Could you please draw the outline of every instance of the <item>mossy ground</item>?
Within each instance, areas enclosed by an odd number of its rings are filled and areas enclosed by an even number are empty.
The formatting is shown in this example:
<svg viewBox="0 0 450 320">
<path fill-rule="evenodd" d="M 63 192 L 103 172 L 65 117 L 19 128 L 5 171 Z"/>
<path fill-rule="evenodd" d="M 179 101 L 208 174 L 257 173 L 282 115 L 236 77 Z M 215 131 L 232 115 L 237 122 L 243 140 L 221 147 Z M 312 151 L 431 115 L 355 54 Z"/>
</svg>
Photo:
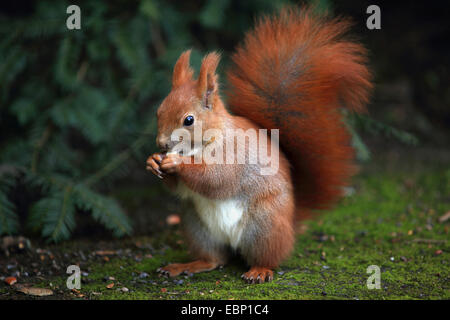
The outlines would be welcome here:
<svg viewBox="0 0 450 320">
<path fill-rule="evenodd" d="M 79 294 L 66 289 L 67 275 L 64 268 L 50 276 L 23 279 L 36 285 L 53 288 L 57 298 L 88 299 L 450 299 L 449 222 L 439 222 L 439 217 L 450 211 L 450 169 L 445 167 L 409 172 L 380 172 L 376 170 L 360 174 L 355 180 L 354 193 L 343 199 L 338 207 L 305 224 L 297 241 L 293 255 L 275 271 L 275 280 L 270 283 L 250 285 L 243 282 L 239 276 L 248 269 L 243 262 L 237 259 L 221 269 L 188 277 L 182 276 L 174 279 L 159 277 L 155 271 L 159 267 L 171 262 L 184 262 L 190 260 L 178 227 L 172 227 L 153 237 L 139 237 L 100 243 L 73 241 L 47 247 L 64 261 L 73 261 L 80 264 L 82 271 L 86 271 Z M 367 267 L 375 264 L 381 268 L 381 288 L 369 290 L 367 286 Z M 0 287 L 0 298 L 25 298 L 3 283 Z M 117 254 L 106 257 L 95 255 L 93 250 L 115 249 Z M 109 283 L 114 283 L 113 288 L 106 288 Z M 122 291 L 123 286 L 127 288 L 127 292 Z"/>
</svg>

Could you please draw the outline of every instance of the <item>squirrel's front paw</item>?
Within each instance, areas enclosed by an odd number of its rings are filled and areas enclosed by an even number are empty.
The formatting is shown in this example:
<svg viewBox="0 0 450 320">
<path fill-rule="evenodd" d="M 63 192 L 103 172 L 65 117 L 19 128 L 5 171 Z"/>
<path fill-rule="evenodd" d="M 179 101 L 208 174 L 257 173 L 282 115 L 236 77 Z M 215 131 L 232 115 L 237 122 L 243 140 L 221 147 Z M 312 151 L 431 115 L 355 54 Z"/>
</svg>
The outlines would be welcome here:
<svg viewBox="0 0 450 320">
<path fill-rule="evenodd" d="M 163 174 L 161 170 L 160 169 L 160 165 L 166 155 L 159 153 L 155 153 L 148 158 L 146 162 L 146 169 L 150 171 L 157 176 L 162 179 L 163 178 Z"/>
<path fill-rule="evenodd" d="M 165 173 L 176 173 L 178 172 L 183 161 L 182 162 L 182 157 L 181 157 L 177 154 L 169 154 L 163 159 L 162 160 L 160 164 L 160 169 Z"/>
</svg>

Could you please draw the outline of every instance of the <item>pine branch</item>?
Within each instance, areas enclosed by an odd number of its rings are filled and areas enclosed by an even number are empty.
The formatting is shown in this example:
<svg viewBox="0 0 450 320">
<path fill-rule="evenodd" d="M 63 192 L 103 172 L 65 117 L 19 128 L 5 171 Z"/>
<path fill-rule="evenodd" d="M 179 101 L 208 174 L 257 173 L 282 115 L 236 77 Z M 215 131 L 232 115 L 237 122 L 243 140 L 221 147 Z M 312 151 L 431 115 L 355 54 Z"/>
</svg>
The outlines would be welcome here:
<svg viewBox="0 0 450 320">
<path fill-rule="evenodd" d="M 80 184 L 76 184 L 68 178 L 63 176 L 54 174 L 47 176 L 30 174 L 28 178 L 37 181 L 45 187 L 50 196 L 42 199 L 35 204 L 32 209 L 29 218 L 29 225 L 34 229 L 42 229 L 42 235 L 52 241 L 57 242 L 69 238 L 72 230 L 75 226 L 74 214 L 77 207 L 85 211 L 91 211 L 93 218 L 107 228 L 113 232 L 113 235 L 118 237 L 131 234 L 132 228 L 129 220 L 115 200 L 101 195 L 89 189 L 86 185 Z M 59 192 L 54 190 L 65 190 Z"/>
<path fill-rule="evenodd" d="M 147 135 L 143 133 L 131 146 L 131 147 L 120 153 L 116 156 L 102 168 L 94 174 L 86 179 L 84 182 L 85 185 L 89 186 L 93 185 L 97 183 L 119 167 L 131 157 L 133 153 L 139 150 L 147 143 Z M 145 131 L 146 132 L 148 131 L 148 127 Z M 151 127 L 151 124 L 148 126 Z"/>
<path fill-rule="evenodd" d="M 132 227 L 128 217 L 123 212 L 115 200 L 101 195 L 90 190 L 87 186 L 80 184 L 74 187 L 78 197 L 78 205 L 84 210 L 91 210 L 94 219 L 102 224 L 108 229 L 112 231 L 115 236 L 119 237 L 131 234 Z"/>
<path fill-rule="evenodd" d="M 78 72 L 75 68 L 78 64 L 78 60 L 81 53 L 81 45 L 77 42 L 71 37 L 66 37 L 61 41 L 57 55 L 56 63 L 54 67 L 54 74 L 55 78 L 61 86 L 69 90 L 76 89 L 80 84 L 79 78 L 77 76 Z"/>
<path fill-rule="evenodd" d="M 367 132 L 373 134 L 382 134 L 388 138 L 392 138 L 396 139 L 401 142 L 410 145 L 418 145 L 419 141 L 416 136 L 410 133 L 393 127 L 385 123 L 376 120 L 365 115 L 352 113 L 348 118 L 350 122 L 353 127 L 358 127 Z"/>
<path fill-rule="evenodd" d="M 25 53 L 20 46 L 14 46 L 6 53 L 0 51 L 0 58 L 2 62 L 0 66 L 0 83 L 2 83 L 1 93 L 3 94 L 2 102 L 6 99 L 10 92 L 10 87 L 14 81 L 18 74 L 22 72 L 26 65 L 27 53 Z"/>
<path fill-rule="evenodd" d="M 9 200 L 7 194 L 12 185 L 12 179 L 7 178 L 2 176 L 2 181 L 0 184 L 0 235 L 7 234 L 9 235 L 17 232 L 19 224 L 18 217 L 15 211 L 15 207 L 13 203 Z"/>
<path fill-rule="evenodd" d="M 30 219 L 36 223 L 42 226 L 42 236 L 49 241 L 58 242 L 69 238 L 75 226 L 75 221 L 74 217 L 75 209 L 74 203 L 75 203 L 73 191 L 71 185 L 69 185 L 61 192 L 57 192 L 40 200 L 32 206 Z"/>
<path fill-rule="evenodd" d="M 50 123 L 46 128 L 42 134 L 41 138 L 39 140 L 36 144 L 34 150 L 32 158 L 31 167 L 31 171 L 36 174 L 39 157 L 39 155 L 42 149 L 48 140 L 52 132 L 53 127 Z"/>
<path fill-rule="evenodd" d="M 371 152 L 370 151 L 359 135 L 353 127 L 349 126 L 348 126 L 350 133 L 351 131 L 352 137 L 352 144 L 356 151 L 356 156 L 358 160 L 362 161 L 366 161 L 370 160 L 371 156 Z"/>
</svg>

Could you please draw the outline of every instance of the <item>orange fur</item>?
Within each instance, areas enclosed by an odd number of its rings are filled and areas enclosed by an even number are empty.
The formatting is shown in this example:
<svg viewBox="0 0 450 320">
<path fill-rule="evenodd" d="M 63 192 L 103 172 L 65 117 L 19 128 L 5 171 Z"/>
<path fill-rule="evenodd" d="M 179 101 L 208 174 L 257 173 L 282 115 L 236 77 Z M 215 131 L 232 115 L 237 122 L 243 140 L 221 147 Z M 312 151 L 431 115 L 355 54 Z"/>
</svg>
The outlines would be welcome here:
<svg viewBox="0 0 450 320">
<path fill-rule="evenodd" d="M 263 267 L 253 267 L 247 272 L 242 275 L 242 277 L 246 282 L 251 283 L 263 283 L 266 281 L 271 281 L 273 278 L 273 272 L 271 269 Z"/>
<path fill-rule="evenodd" d="M 217 83 L 217 77 L 215 74 L 216 69 L 219 63 L 220 57 L 217 53 L 213 52 L 207 55 L 206 55 L 202 62 L 199 74 L 198 79 L 197 93 L 199 98 L 202 99 L 209 90 L 209 96 L 218 89 L 216 85 Z"/>
<path fill-rule="evenodd" d="M 354 170 L 352 163 L 353 151 L 350 145 L 350 137 L 342 121 L 342 116 L 339 109 L 344 108 L 358 112 L 364 111 L 371 87 L 370 74 L 366 66 L 366 50 L 359 44 L 345 40 L 344 36 L 350 25 L 348 21 L 341 19 L 330 20 L 324 15 L 317 14 L 310 8 L 297 9 L 292 8 L 283 10 L 279 16 L 262 18 L 253 31 L 247 33 L 243 44 L 233 56 L 234 68 L 227 74 L 231 87 L 229 94 L 229 105 L 232 112 L 252 120 L 264 128 L 280 128 L 280 141 L 282 148 L 287 155 L 293 168 L 293 180 L 296 192 L 297 206 L 307 210 L 328 208 L 336 202 Z"/>
<path fill-rule="evenodd" d="M 179 87 L 187 82 L 192 81 L 193 71 L 190 67 L 189 65 L 189 61 L 191 52 L 191 50 L 186 50 L 180 57 L 174 67 L 172 82 L 173 89 Z"/>
<path fill-rule="evenodd" d="M 337 200 L 353 171 L 353 150 L 350 145 L 350 137 L 344 125 L 340 108 L 362 113 L 371 88 L 370 75 L 365 65 L 365 49 L 359 44 L 345 40 L 344 34 L 350 25 L 346 20 L 330 19 L 314 13 L 310 8 L 283 10 L 279 16 L 261 19 L 254 30 L 247 34 L 244 42 L 233 57 L 234 67 L 227 75 L 232 88 L 228 93 L 228 102 L 233 115 L 227 111 L 219 95 L 217 69 L 220 57 L 215 53 L 210 53 L 203 59 L 198 79 L 193 80 L 193 72 L 189 65 L 190 50 L 183 53 L 175 65 L 171 91 L 158 110 L 158 133 L 157 142 L 163 152 L 152 155 L 147 161 L 147 169 L 174 186 L 182 186 L 195 193 L 191 200 L 201 197 L 218 205 L 224 200 L 239 200 L 245 209 L 239 221 L 243 231 L 234 245 L 252 268 L 242 276 L 249 282 L 272 280 L 273 270 L 291 252 L 294 242 L 294 216 L 302 218 L 312 210 L 327 208 Z M 213 128 L 223 133 L 228 129 L 280 129 L 279 170 L 274 175 L 264 176 L 248 164 L 220 164 L 192 163 L 182 163 L 184 155 L 174 154 L 164 155 L 174 144 L 170 137 L 173 130 L 182 127 L 187 115 L 194 117 L 196 121 L 184 127 L 194 140 L 194 128 L 201 122 L 203 131 Z M 174 276 L 187 269 L 191 272 L 207 271 L 226 261 L 229 243 L 220 238 L 199 219 L 215 209 L 206 208 L 184 219 L 185 227 L 191 250 L 200 259 L 192 263 L 168 265 L 160 270 L 163 274 Z M 256 147 L 246 143 L 246 152 L 256 154 Z M 267 146 L 271 142 L 267 136 Z"/>
<path fill-rule="evenodd" d="M 170 264 L 162 268 L 158 269 L 161 274 L 171 276 L 169 277 L 174 277 L 183 273 L 189 274 L 196 273 L 213 270 L 219 265 L 218 263 L 209 261 L 201 260 L 197 260 L 189 263 L 180 263 Z"/>
</svg>

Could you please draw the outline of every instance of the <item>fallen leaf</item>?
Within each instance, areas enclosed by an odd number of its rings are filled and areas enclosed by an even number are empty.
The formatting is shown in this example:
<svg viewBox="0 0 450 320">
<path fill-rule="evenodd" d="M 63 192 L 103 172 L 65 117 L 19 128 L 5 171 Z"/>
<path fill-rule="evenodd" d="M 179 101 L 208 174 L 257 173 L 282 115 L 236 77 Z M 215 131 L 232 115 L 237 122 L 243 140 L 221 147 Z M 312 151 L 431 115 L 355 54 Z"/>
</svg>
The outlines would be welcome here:
<svg viewBox="0 0 450 320">
<path fill-rule="evenodd" d="M 14 277 L 7 277 L 6 279 L 5 277 L 5 281 L 4 279 L 5 283 L 6 283 L 11 286 L 15 284 L 16 282 L 17 284 L 17 279 Z"/>
<path fill-rule="evenodd" d="M 28 295 L 39 296 L 46 296 L 53 295 L 53 291 L 49 289 L 44 288 L 30 287 L 18 287 L 17 290 L 18 291 Z"/>
<path fill-rule="evenodd" d="M 110 250 L 98 250 L 100 251 L 95 251 L 95 254 L 99 256 L 116 255 L 117 253 L 116 251 Z"/>
<path fill-rule="evenodd" d="M 448 220 L 450 219 L 450 211 L 447 212 L 443 215 L 440 217 L 439 217 L 438 221 L 441 223 L 443 223 Z"/>
<path fill-rule="evenodd" d="M 175 214 L 172 214 L 168 216 L 167 215 L 166 222 L 169 225 L 175 225 L 179 224 L 181 220 L 179 215 Z"/>
</svg>

